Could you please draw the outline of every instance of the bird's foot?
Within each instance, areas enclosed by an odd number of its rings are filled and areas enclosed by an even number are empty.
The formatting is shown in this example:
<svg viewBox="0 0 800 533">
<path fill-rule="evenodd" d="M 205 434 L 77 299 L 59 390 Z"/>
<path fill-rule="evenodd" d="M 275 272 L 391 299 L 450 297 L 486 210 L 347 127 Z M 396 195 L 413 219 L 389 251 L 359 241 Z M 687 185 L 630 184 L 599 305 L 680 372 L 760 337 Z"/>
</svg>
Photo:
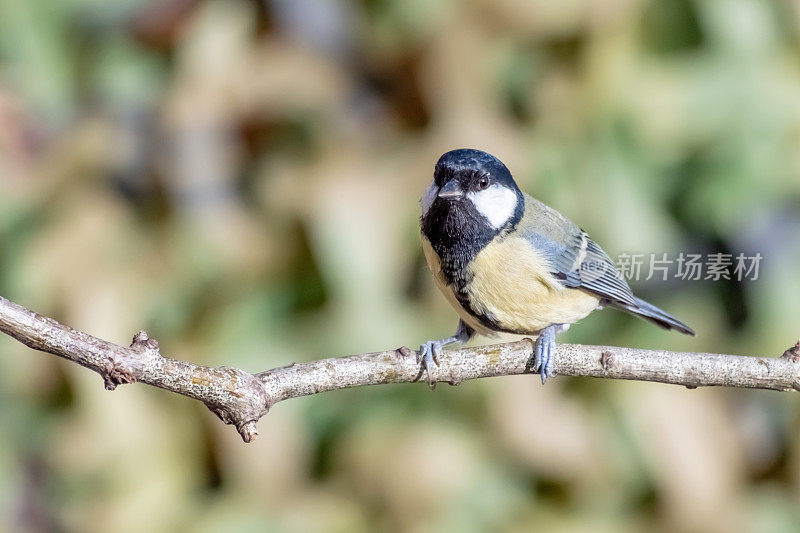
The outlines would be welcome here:
<svg viewBox="0 0 800 533">
<path fill-rule="evenodd" d="M 421 372 L 427 372 L 427 377 L 428 383 L 431 388 L 435 388 L 435 382 L 432 380 L 431 369 L 434 365 L 439 366 L 439 358 L 442 352 L 444 343 L 441 339 L 436 341 L 428 341 L 424 344 L 420 346 L 420 350 L 417 354 L 417 363 L 421 363 Z"/>
<path fill-rule="evenodd" d="M 541 330 L 535 344 L 533 370 L 540 373 L 542 384 L 545 384 L 547 378 L 555 375 L 553 369 L 554 364 L 553 357 L 555 346 L 555 338 L 558 331 L 560 331 L 558 325 L 551 325 Z"/>
</svg>

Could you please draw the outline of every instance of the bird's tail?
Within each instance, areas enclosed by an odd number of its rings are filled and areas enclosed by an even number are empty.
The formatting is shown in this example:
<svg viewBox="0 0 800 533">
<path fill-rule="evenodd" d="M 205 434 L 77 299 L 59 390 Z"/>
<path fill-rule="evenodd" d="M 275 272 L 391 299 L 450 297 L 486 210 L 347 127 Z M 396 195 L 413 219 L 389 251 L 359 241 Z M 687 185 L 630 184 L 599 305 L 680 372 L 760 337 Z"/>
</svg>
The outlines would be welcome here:
<svg viewBox="0 0 800 533">
<path fill-rule="evenodd" d="M 694 336 L 695 332 L 691 328 L 663 310 L 639 298 L 635 298 L 636 306 L 628 305 L 620 306 L 621 309 L 634 315 L 639 316 L 659 326 L 669 330 L 675 330 L 688 335 Z"/>
</svg>

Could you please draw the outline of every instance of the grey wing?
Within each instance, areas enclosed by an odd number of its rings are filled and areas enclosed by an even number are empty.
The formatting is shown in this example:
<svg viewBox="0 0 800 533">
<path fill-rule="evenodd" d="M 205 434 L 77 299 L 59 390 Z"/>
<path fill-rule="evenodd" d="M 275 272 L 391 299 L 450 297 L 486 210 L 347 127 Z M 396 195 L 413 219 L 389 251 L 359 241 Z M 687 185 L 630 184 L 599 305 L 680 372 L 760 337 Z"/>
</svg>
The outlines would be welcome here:
<svg viewBox="0 0 800 533">
<path fill-rule="evenodd" d="M 637 306 L 634 295 L 612 261 L 602 249 L 581 230 L 564 247 L 562 252 L 551 259 L 551 264 L 553 268 L 552 274 L 567 287 L 579 288 L 592 292 L 613 303 L 618 303 Z"/>
<path fill-rule="evenodd" d="M 613 262 L 597 243 L 590 239 L 586 233 L 560 214 L 529 196 L 526 203 L 526 215 L 532 216 L 536 223 L 526 224 L 530 229 L 524 233 L 531 245 L 544 254 L 550 263 L 551 273 L 567 287 L 578 288 L 591 292 L 612 303 L 638 307 L 634 295 Z"/>
</svg>

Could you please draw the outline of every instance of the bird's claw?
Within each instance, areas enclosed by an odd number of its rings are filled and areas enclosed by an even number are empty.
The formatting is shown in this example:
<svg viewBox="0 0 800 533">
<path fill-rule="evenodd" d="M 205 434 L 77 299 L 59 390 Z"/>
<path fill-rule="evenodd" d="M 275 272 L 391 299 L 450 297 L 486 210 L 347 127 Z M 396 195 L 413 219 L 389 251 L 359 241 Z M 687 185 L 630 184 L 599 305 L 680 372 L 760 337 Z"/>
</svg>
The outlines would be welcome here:
<svg viewBox="0 0 800 533">
<path fill-rule="evenodd" d="M 547 377 L 554 377 L 554 364 L 553 353 L 555 345 L 555 339 L 556 333 L 555 326 L 550 326 L 541 330 L 535 344 L 533 367 L 534 372 L 539 372 L 541 377 L 542 384 L 545 384 Z"/>
<path fill-rule="evenodd" d="M 443 349 L 443 345 L 442 341 L 427 341 L 426 343 L 420 346 L 420 350 L 417 354 L 417 363 L 421 363 L 422 369 L 423 372 L 427 372 L 427 380 L 429 385 L 432 389 L 435 387 L 435 383 L 432 378 L 431 369 L 434 365 L 439 366 L 439 358 Z"/>
</svg>

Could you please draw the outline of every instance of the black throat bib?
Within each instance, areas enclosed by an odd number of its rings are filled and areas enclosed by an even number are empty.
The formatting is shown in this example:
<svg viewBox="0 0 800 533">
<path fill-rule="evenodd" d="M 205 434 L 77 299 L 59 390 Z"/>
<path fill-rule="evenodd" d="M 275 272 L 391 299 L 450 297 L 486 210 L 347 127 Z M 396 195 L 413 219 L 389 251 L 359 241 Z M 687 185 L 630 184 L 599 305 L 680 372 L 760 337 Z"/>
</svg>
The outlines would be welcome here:
<svg viewBox="0 0 800 533">
<path fill-rule="evenodd" d="M 491 226 L 487 219 L 479 213 L 471 201 L 465 198 L 452 201 L 437 198 L 421 222 L 421 230 L 440 259 L 442 272 L 447 282 L 460 291 L 468 281 L 466 268 L 480 251 L 499 235 L 505 234 L 512 230 L 522 217 L 524 208 L 524 198 L 518 198 L 517 207 L 513 216 L 505 225 L 497 229 Z"/>
</svg>

